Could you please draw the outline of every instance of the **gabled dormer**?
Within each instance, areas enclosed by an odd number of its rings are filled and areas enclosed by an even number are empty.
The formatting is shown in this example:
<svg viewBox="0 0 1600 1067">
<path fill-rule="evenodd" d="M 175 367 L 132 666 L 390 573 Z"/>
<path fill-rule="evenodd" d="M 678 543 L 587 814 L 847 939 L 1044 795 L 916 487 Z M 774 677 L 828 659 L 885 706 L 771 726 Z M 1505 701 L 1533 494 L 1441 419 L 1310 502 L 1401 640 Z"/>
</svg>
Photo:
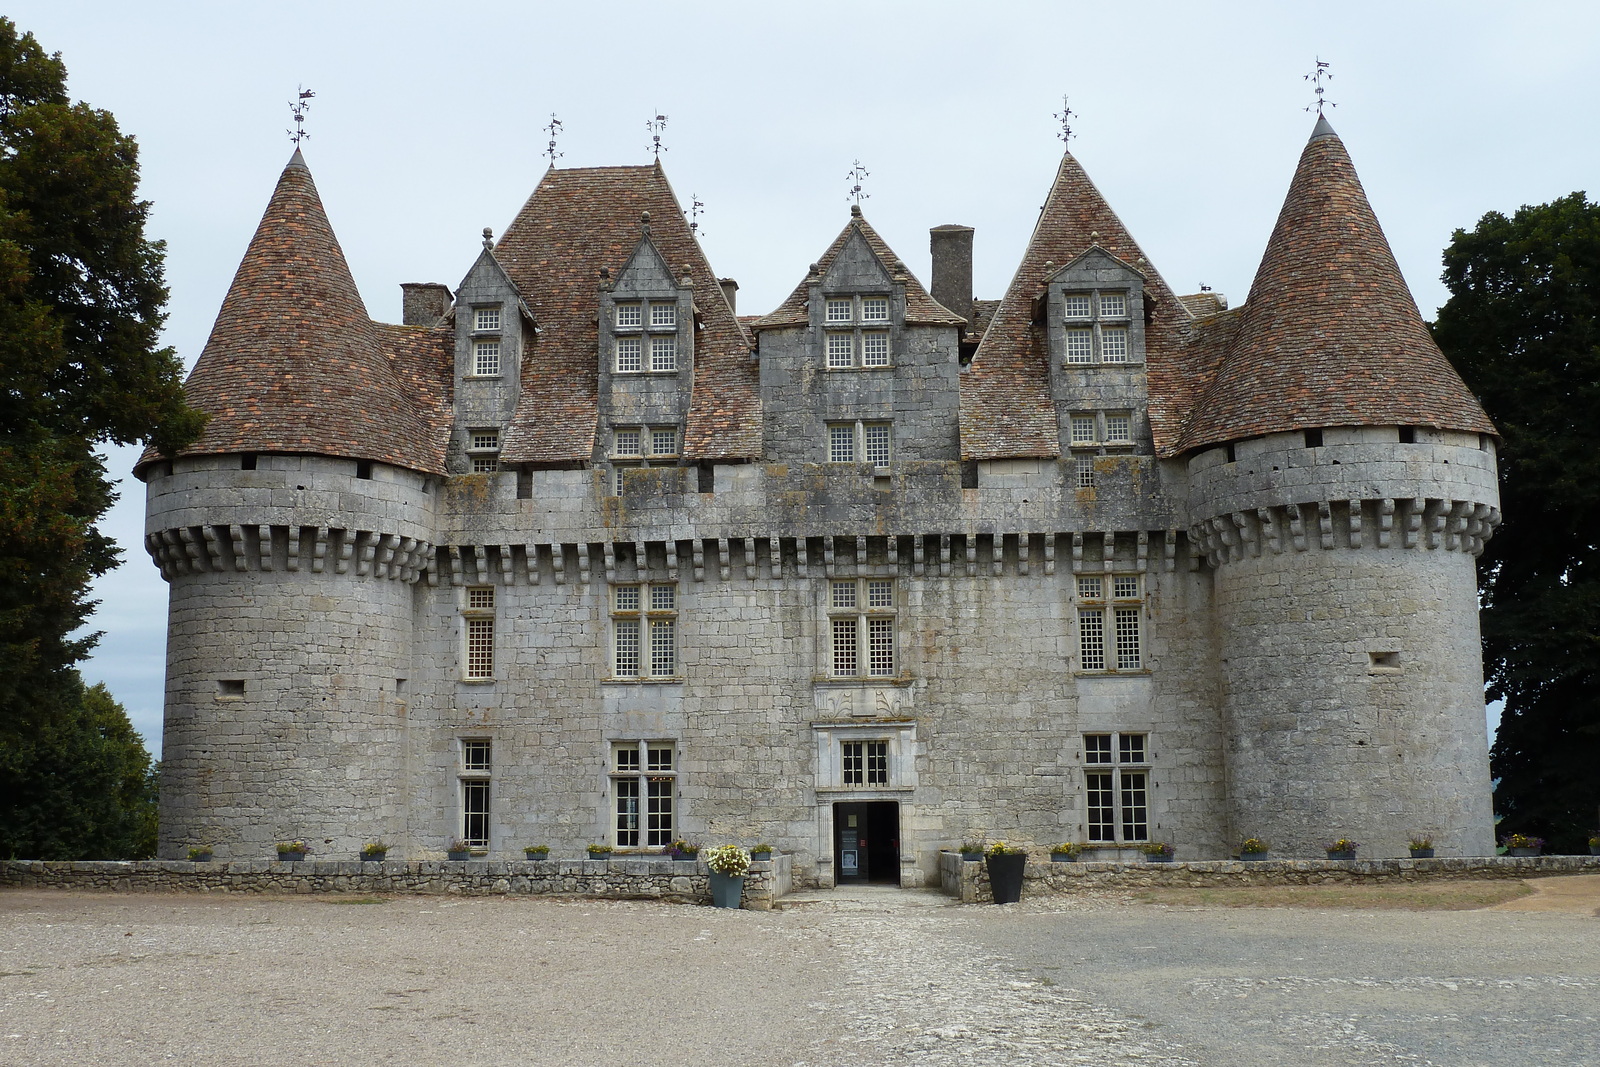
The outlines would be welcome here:
<svg viewBox="0 0 1600 1067">
<path fill-rule="evenodd" d="M 696 323 L 695 286 L 688 270 L 673 271 L 649 233 L 649 214 L 643 214 L 643 233 L 630 257 L 614 278 L 603 271 L 598 301 L 599 417 L 594 462 L 609 469 L 608 487 L 612 494 L 622 494 L 627 471 L 651 467 L 681 465 L 685 422 L 693 388 Z"/>
<path fill-rule="evenodd" d="M 1046 328 L 1052 364 L 1070 368 L 1119 366 L 1145 363 L 1144 273 L 1096 245 L 1047 277 L 1042 305 L 1038 310 Z"/>
<path fill-rule="evenodd" d="M 905 319 L 905 275 L 894 276 L 874 252 L 859 228 L 853 227 L 842 247 L 827 268 L 808 275 L 810 294 L 808 305 L 812 348 L 818 359 L 818 365 L 829 372 L 890 370 Z"/>
<path fill-rule="evenodd" d="M 459 286 L 452 312 L 455 335 L 455 423 L 449 459 L 451 473 L 491 473 L 499 470 L 502 441 L 519 399 L 522 360 L 535 335 L 535 323 L 517 288 L 490 248 L 489 233 L 485 231 L 484 249 Z"/>
</svg>

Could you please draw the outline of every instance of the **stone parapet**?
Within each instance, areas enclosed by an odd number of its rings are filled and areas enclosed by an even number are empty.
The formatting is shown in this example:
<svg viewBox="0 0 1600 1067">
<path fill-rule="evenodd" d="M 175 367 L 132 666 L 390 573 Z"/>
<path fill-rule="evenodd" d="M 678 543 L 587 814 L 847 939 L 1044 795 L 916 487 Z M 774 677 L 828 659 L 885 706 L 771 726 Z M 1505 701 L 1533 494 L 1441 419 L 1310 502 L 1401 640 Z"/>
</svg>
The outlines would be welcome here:
<svg viewBox="0 0 1600 1067">
<path fill-rule="evenodd" d="M 1512 879 L 1574 874 L 1600 874 L 1600 856 L 1549 856 L 1522 858 L 1498 856 L 1356 861 L 1303 860 L 1151 862 L 1030 862 L 1026 868 L 1023 895 L 1071 895 L 1144 888 L 1209 888 L 1251 886 L 1372 884 L 1497 878 Z M 958 853 L 945 852 L 940 855 L 941 890 L 965 903 L 993 902 L 986 862 L 964 862 Z"/>
<path fill-rule="evenodd" d="M 480 896 L 556 895 L 611 899 L 649 899 L 683 903 L 709 903 L 709 872 L 703 863 L 659 859 L 622 860 L 470 861 L 372 862 L 317 860 L 290 863 L 267 860 L 201 863 L 185 861 L 103 861 L 96 862 L 0 861 L 0 887 L 125 892 L 206 892 L 296 894 L 333 893 L 436 893 Z M 742 905 L 747 910 L 770 910 L 774 900 L 790 891 L 792 858 L 780 853 L 775 860 L 753 864 L 745 881 Z"/>
</svg>

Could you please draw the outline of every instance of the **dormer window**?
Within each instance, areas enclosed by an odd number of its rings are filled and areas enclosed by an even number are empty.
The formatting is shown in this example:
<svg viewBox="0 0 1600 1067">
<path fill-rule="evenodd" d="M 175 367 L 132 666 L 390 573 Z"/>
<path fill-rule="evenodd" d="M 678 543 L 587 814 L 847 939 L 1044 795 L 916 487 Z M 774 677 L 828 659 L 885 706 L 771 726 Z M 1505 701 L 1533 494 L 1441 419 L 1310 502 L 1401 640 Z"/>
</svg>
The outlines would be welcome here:
<svg viewBox="0 0 1600 1067">
<path fill-rule="evenodd" d="M 622 328 L 638 327 L 642 325 L 642 309 L 639 303 L 618 303 L 615 307 L 615 323 L 617 327 Z"/>
<path fill-rule="evenodd" d="M 481 340 L 473 342 L 473 376 L 484 377 L 498 376 L 501 372 L 501 340 Z"/>
<path fill-rule="evenodd" d="M 1083 293 L 1063 293 L 1061 299 L 1063 330 L 1064 363 L 1077 365 L 1127 363 L 1130 357 L 1130 343 L 1128 319 L 1129 300 L 1126 291 L 1094 291 Z"/>
<path fill-rule="evenodd" d="M 675 303 L 650 303 L 650 325 L 654 328 L 677 328 L 677 308 Z"/>
<path fill-rule="evenodd" d="M 675 466 L 680 452 L 679 431 L 676 426 L 616 428 L 613 432 L 611 455 L 614 494 L 622 495 L 624 470 L 655 466 Z"/>
<path fill-rule="evenodd" d="M 679 309 L 675 301 L 641 301 L 617 302 L 613 309 L 614 336 L 613 343 L 615 372 L 620 374 L 655 373 L 673 373 L 679 369 L 678 348 Z"/>
<path fill-rule="evenodd" d="M 824 308 L 824 351 L 826 368 L 834 370 L 888 368 L 891 364 L 889 298 L 881 296 L 827 297 Z"/>
<path fill-rule="evenodd" d="M 492 473 L 499 471 L 500 438 L 498 428 L 471 429 L 468 434 L 468 453 L 473 473 Z"/>
<path fill-rule="evenodd" d="M 502 314 L 500 305 L 479 307 L 473 309 L 473 332 L 499 332 L 502 328 Z"/>
<path fill-rule="evenodd" d="M 657 372 L 675 371 L 677 367 L 677 339 L 675 335 L 650 337 L 651 370 Z M 675 308 L 668 308 L 675 313 Z"/>
</svg>

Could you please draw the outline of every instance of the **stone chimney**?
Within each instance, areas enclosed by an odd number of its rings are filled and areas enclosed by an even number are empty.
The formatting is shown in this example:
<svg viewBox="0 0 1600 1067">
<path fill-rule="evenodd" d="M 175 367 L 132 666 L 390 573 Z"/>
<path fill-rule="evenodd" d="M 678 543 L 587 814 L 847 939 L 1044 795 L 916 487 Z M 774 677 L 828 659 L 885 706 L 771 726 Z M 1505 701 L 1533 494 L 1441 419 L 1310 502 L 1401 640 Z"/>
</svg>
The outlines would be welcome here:
<svg viewBox="0 0 1600 1067">
<path fill-rule="evenodd" d="M 737 281 L 732 278 L 719 278 L 718 283 L 733 313 L 737 316 L 736 295 L 739 288 Z"/>
<path fill-rule="evenodd" d="M 930 248 L 932 256 L 931 295 L 941 305 L 971 322 L 973 315 L 972 281 L 973 277 L 972 255 L 974 231 L 971 227 L 951 224 L 934 227 L 930 231 Z"/>
<path fill-rule="evenodd" d="M 413 325 L 432 326 L 448 311 L 452 300 L 451 289 L 439 283 L 401 283 L 403 295 L 402 325 Z"/>
</svg>

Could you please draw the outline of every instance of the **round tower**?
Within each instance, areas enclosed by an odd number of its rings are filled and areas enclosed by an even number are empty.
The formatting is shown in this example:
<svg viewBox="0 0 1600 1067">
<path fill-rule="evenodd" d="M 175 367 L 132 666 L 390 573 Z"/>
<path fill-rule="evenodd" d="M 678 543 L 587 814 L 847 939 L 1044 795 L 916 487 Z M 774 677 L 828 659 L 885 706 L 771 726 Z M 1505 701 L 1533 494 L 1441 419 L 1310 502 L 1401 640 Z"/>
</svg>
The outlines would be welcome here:
<svg viewBox="0 0 1600 1067">
<path fill-rule="evenodd" d="M 159 856 L 179 859 L 194 845 L 211 844 L 219 859 L 265 859 L 277 840 L 303 839 L 319 852 L 350 857 L 368 840 L 405 848 L 405 681 L 410 673 L 414 587 L 432 559 L 430 478 L 443 464 L 400 377 L 427 345 L 411 331 L 371 323 L 299 151 L 286 167 L 186 388 L 191 403 L 212 416 L 201 440 L 174 458 L 146 454 L 136 473 L 147 482 L 147 546 L 170 585 Z"/>
<path fill-rule="evenodd" d="M 1490 855 L 1493 826 L 1477 611 L 1475 560 L 1499 520 L 1493 426 L 1430 337 L 1337 134 L 1320 118 L 1302 158 L 1245 306 L 1233 313 L 1237 332 L 1184 437 L 1190 480 L 1190 537 L 1213 570 L 1216 647 L 1223 693 L 1230 834 L 1265 838 L 1281 856 L 1314 856 L 1337 837 L 1358 840 L 1364 859 L 1404 855 L 1411 835 L 1429 836 L 1441 855 Z"/>
</svg>

